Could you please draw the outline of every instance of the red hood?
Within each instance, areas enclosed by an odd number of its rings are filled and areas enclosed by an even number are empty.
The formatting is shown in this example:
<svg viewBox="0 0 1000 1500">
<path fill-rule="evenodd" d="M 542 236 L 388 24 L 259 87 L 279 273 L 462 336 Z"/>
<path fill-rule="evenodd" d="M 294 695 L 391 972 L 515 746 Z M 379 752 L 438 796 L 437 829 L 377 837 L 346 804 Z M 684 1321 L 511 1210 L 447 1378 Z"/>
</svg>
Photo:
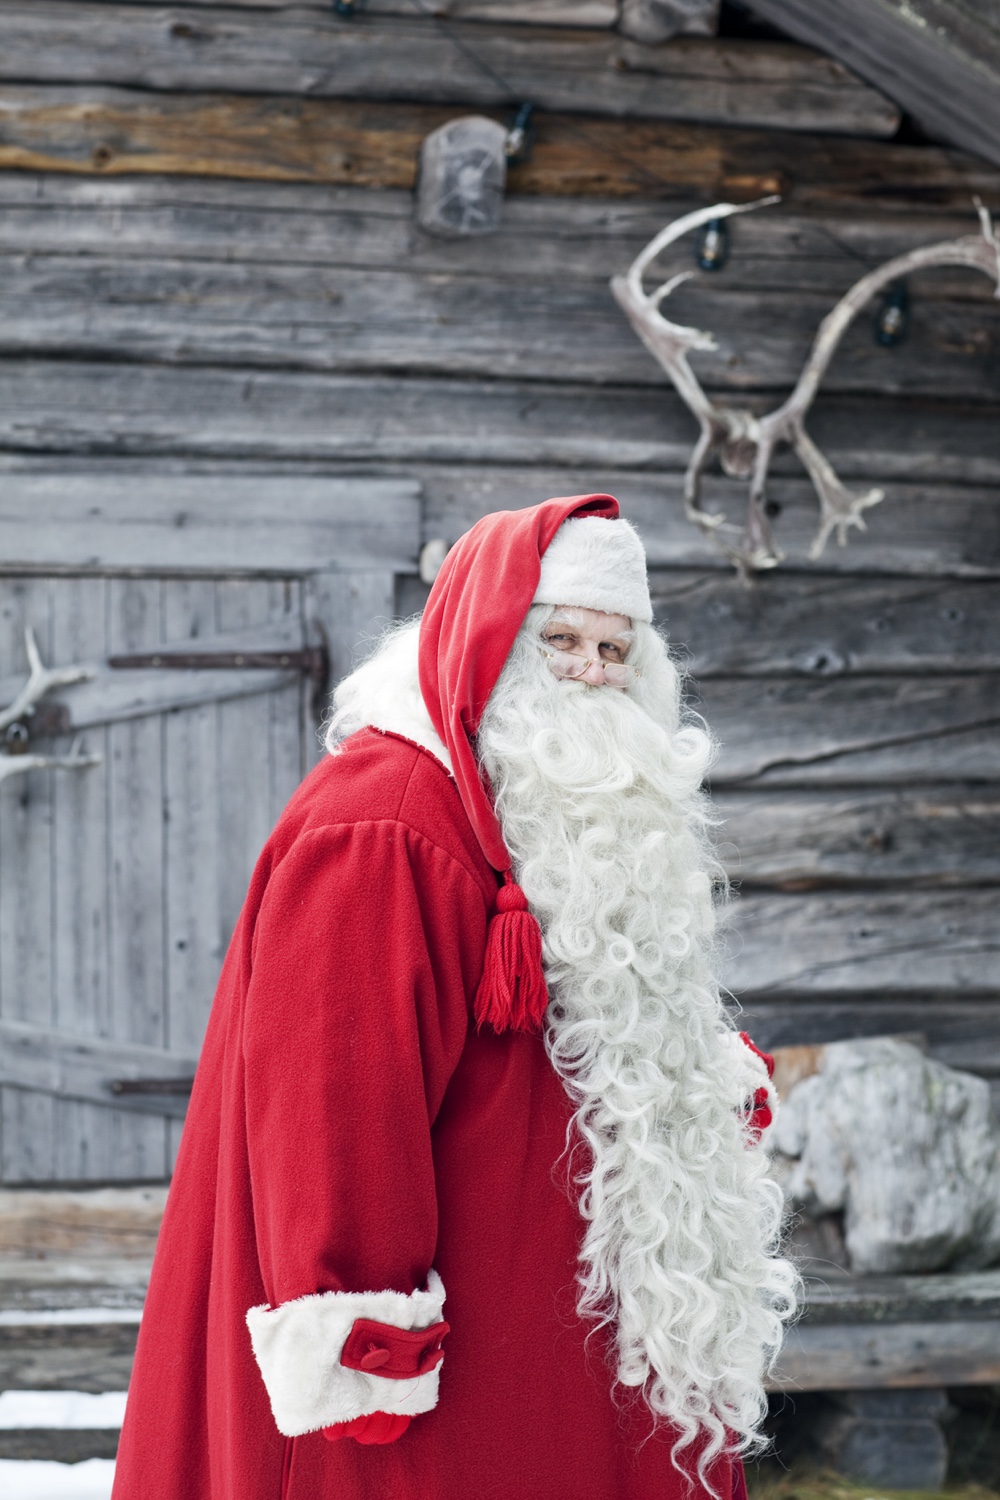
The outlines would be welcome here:
<svg viewBox="0 0 1000 1500">
<path fill-rule="evenodd" d="M 494 512 L 481 519 L 450 549 L 429 597 L 420 628 L 419 671 L 422 696 L 436 730 L 448 748 L 458 789 L 486 859 L 498 872 L 507 872 L 511 866 L 487 782 L 476 760 L 472 742 L 485 707 L 538 587 L 542 557 L 562 523 L 571 517 L 619 518 L 619 503 L 610 495 L 595 494 L 551 499 L 523 510 Z"/>
</svg>

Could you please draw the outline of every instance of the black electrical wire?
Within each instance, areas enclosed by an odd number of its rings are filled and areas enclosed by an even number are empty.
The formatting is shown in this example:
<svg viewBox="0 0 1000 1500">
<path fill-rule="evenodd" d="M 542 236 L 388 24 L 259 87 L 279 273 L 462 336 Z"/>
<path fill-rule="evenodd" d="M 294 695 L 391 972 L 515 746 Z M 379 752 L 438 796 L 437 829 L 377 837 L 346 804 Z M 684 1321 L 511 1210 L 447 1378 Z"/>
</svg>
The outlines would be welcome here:
<svg viewBox="0 0 1000 1500">
<path fill-rule="evenodd" d="M 524 102 L 513 86 L 464 39 L 455 33 L 444 18 L 436 14 L 426 0 L 409 0 L 414 9 L 433 23 L 438 30 L 463 57 L 506 94 L 508 105 L 523 107 Z M 645 180 L 646 185 L 668 193 L 674 193 L 677 188 L 640 162 L 616 148 L 612 149 L 564 115 L 562 119 L 562 127 L 567 133 L 594 151 L 630 168 Z M 842 253 L 869 268 L 878 263 L 861 253 L 826 226 L 816 222 L 815 226 Z"/>
<path fill-rule="evenodd" d="M 509 82 L 505 79 L 470 46 L 453 32 L 444 19 L 438 15 L 422 0 L 409 0 L 416 10 L 432 21 L 435 26 L 462 55 L 508 95 L 508 103 L 517 104 L 522 103 Z"/>
<path fill-rule="evenodd" d="M 523 101 L 511 84 L 484 59 L 463 39 L 457 36 L 445 20 L 436 14 L 424 0 L 410 0 L 411 5 L 434 24 L 456 50 L 506 93 L 508 104 L 521 105 Z M 617 149 L 613 151 L 579 127 L 574 125 L 563 116 L 563 127 L 568 133 L 592 149 L 632 168 L 651 186 L 671 192 L 671 185 L 644 166 Z"/>
</svg>

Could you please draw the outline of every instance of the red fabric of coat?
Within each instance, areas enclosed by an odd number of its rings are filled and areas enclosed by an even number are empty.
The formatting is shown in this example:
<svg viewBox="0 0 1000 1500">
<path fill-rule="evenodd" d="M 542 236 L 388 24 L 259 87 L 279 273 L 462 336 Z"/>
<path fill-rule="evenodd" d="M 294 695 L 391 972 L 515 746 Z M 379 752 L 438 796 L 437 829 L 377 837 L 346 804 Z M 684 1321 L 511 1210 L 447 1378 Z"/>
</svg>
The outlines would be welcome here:
<svg viewBox="0 0 1000 1500">
<path fill-rule="evenodd" d="M 367 730 L 355 735 L 299 788 L 263 853 L 228 955 L 206 1038 L 147 1300 L 119 1455 L 114 1500 L 676 1500 L 693 1495 L 671 1465 L 669 1432 L 650 1436 L 649 1415 L 638 1394 L 614 1387 L 603 1344 L 575 1316 L 574 1270 L 582 1225 L 559 1167 L 570 1108 L 537 1034 L 477 1030 L 470 1017 L 497 886 L 450 776 L 431 754 L 398 737 Z M 413 1306 L 436 1273 L 443 1283 L 449 1333 L 434 1407 L 415 1416 L 399 1441 L 383 1446 L 325 1441 L 318 1429 L 285 1437 L 277 1424 L 261 1370 L 272 1359 L 272 1381 L 295 1426 L 373 1377 L 321 1367 L 327 1318 L 363 1294 L 387 1292 L 403 1308 Z M 740 1468 L 725 1461 L 715 1471 L 721 1500 L 737 1492 Z M 261 1312 L 261 1366 L 255 1358 L 246 1321 L 253 1307 Z M 282 1343 L 285 1313 L 296 1338 Z"/>
</svg>

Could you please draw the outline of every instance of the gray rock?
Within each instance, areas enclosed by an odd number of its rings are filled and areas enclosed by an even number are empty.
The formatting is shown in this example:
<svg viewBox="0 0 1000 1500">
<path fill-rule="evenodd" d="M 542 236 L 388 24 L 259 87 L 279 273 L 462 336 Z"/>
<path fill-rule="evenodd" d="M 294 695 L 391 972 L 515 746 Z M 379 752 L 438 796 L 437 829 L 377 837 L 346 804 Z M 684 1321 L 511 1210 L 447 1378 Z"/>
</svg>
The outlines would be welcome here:
<svg viewBox="0 0 1000 1500">
<path fill-rule="evenodd" d="M 843 1394 L 832 1406 L 820 1424 L 816 1436 L 821 1457 L 833 1470 L 857 1481 L 900 1489 L 937 1490 L 944 1484 L 947 1468 L 947 1444 L 938 1419 L 947 1407 L 944 1391 L 906 1391 L 893 1392 L 867 1391 Z"/>
<path fill-rule="evenodd" d="M 926 1058 L 916 1046 L 894 1039 L 877 1038 L 831 1044 L 824 1049 L 819 1073 L 796 1084 L 781 1108 L 773 1133 L 775 1167 L 790 1206 L 813 1218 L 842 1210 L 846 1245 L 852 1272 L 866 1274 L 981 1269 L 1000 1262 L 1000 1134 L 992 1113 L 987 1082 Z"/>
</svg>

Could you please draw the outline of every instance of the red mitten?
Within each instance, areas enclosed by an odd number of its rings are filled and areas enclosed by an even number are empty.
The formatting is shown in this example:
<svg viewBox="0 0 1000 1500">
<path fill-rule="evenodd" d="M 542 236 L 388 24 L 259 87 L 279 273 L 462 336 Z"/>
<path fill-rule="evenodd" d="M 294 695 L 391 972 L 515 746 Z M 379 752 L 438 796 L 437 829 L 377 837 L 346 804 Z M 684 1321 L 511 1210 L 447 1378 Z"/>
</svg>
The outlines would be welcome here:
<svg viewBox="0 0 1000 1500">
<path fill-rule="evenodd" d="M 747 1127 L 754 1144 L 758 1144 L 763 1133 L 772 1123 L 773 1115 L 770 1106 L 767 1088 L 760 1087 L 755 1091 L 752 1102 L 752 1108 L 748 1107 Z M 747 1033 L 740 1032 L 740 1038 L 753 1053 L 764 1062 L 769 1078 L 773 1077 L 775 1064 L 773 1057 L 757 1048 Z"/>
<path fill-rule="evenodd" d="M 769 1105 L 767 1089 L 761 1088 L 754 1092 L 753 1107 L 748 1118 L 748 1128 L 756 1143 L 760 1140 L 762 1133 L 772 1124 L 773 1115 Z"/>
<path fill-rule="evenodd" d="M 344 1423 L 335 1424 L 322 1429 L 323 1436 L 330 1441 L 337 1441 L 345 1437 L 352 1437 L 361 1443 L 370 1445 L 390 1443 L 397 1440 L 407 1429 L 412 1419 L 407 1415 L 373 1412 Z"/>
</svg>

